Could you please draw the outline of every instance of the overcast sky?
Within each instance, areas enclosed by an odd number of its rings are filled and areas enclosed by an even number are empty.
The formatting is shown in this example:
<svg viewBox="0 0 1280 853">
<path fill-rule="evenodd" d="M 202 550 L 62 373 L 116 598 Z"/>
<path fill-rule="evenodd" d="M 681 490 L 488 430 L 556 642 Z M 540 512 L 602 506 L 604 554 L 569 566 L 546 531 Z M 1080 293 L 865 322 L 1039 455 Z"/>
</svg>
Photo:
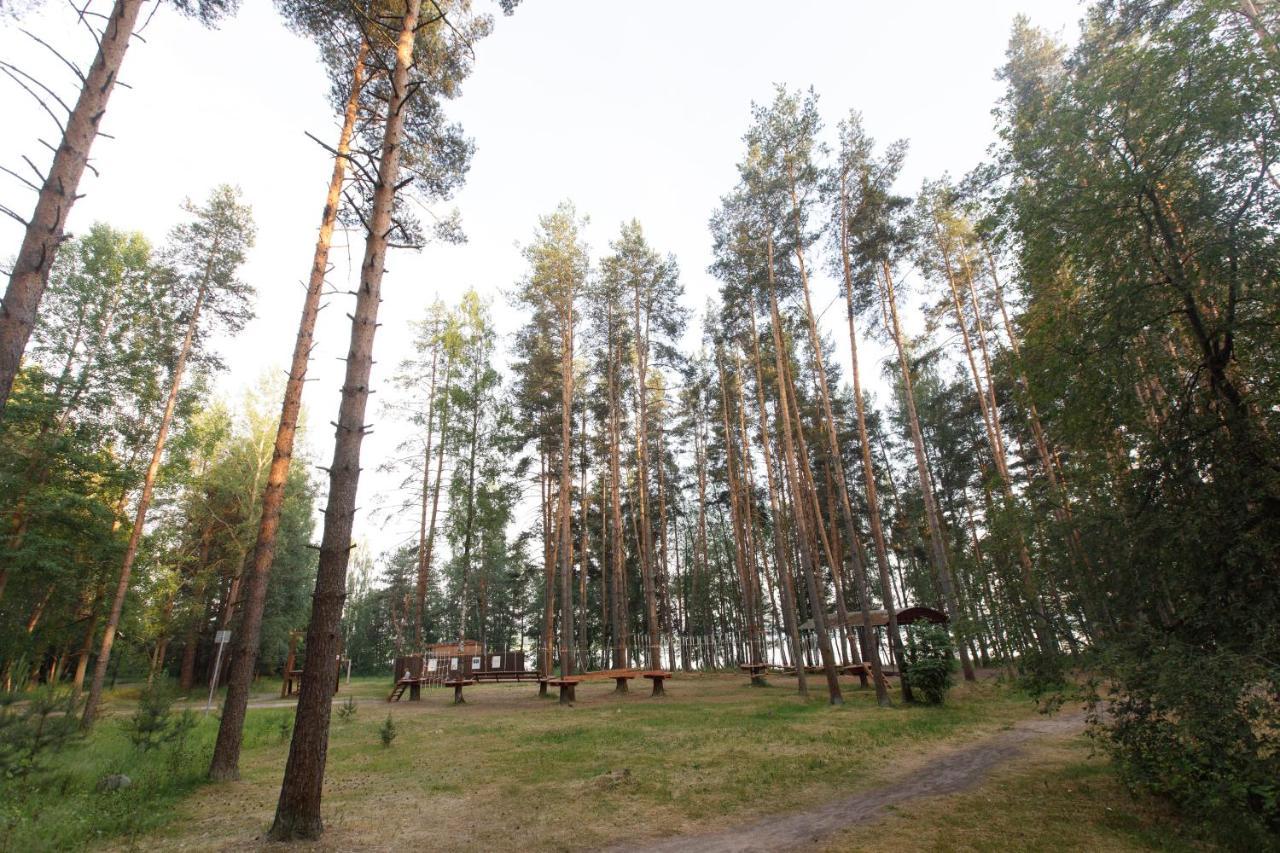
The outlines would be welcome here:
<svg viewBox="0 0 1280 853">
<path fill-rule="evenodd" d="M 586 235 L 598 259 L 624 219 L 639 218 L 653 246 L 678 256 L 689 307 L 699 314 L 718 287 L 705 270 L 710 262 L 709 214 L 734 183 L 751 102 L 771 100 L 773 84 L 816 88 L 828 130 L 853 107 L 879 141 L 911 140 L 901 190 L 911 192 L 926 177 L 963 174 L 978 162 L 993 139 L 991 110 L 1002 90 L 994 78 L 1016 13 L 1072 41 L 1082 9 L 1077 0 L 917 0 L 913 2 L 606 2 L 602 0 L 525 0 L 512 18 L 498 17 L 494 33 L 477 46 L 474 73 L 449 111 L 475 140 L 478 148 L 466 186 L 457 197 L 469 243 L 392 253 L 385 282 L 373 387 L 384 387 L 388 371 L 408 351 L 409 325 L 437 295 L 449 301 L 468 286 L 493 297 L 499 332 L 509 334 L 523 322 L 501 298 L 525 272 L 518 244 L 528 240 L 539 216 L 567 198 L 592 219 Z M 220 348 L 229 366 L 217 392 L 233 402 L 265 373 L 287 366 L 331 163 L 304 131 L 331 140 L 338 127 L 326 101 L 327 82 L 312 46 L 285 29 L 268 0 L 246 0 L 237 17 L 209 31 L 163 6 L 127 55 L 121 87 L 114 94 L 93 157 L 99 176 L 87 174 L 69 226 L 77 234 L 98 220 L 162 241 L 186 196 L 200 200 L 219 182 L 238 184 L 254 212 L 259 234 L 242 276 L 258 288 L 258 320 Z M 48 0 L 45 9 L 0 22 L 0 54 L 74 99 L 71 74 L 18 30 L 29 29 L 88 67 L 93 45 L 65 3 Z M 329 460 L 344 350 L 350 299 L 340 300 L 323 315 L 307 395 L 309 453 L 323 465 Z M 366 440 L 357 535 L 378 551 L 399 544 L 417 522 L 411 518 L 369 521 L 368 510 L 387 503 L 396 478 L 376 472 L 400 435 L 373 404 L 376 432 Z M 0 164 L 17 170 L 23 153 L 44 164 L 38 137 L 53 141 L 53 125 L 17 86 L 0 77 Z M 358 234 L 335 247 L 335 284 L 343 289 L 363 250 Z M 22 212 L 32 209 L 32 195 L 0 172 L 0 200 Z M 9 219 L 0 222 L 0 259 L 15 255 L 21 230 Z M 827 306 L 836 293 L 833 282 L 817 281 L 816 307 Z M 825 323 L 837 336 L 843 315 L 832 310 Z M 868 350 L 864 370 L 878 375 L 875 349 Z"/>
</svg>

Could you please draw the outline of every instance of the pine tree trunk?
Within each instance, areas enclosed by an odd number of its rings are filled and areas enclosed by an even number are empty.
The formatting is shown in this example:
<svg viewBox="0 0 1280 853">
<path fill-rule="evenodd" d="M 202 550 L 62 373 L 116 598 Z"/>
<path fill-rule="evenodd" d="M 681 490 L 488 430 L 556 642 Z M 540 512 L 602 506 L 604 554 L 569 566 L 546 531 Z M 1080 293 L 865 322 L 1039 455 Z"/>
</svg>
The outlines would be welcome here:
<svg viewBox="0 0 1280 853">
<path fill-rule="evenodd" d="M 616 350 L 610 336 L 607 368 L 609 372 L 608 385 L 609 424 L 610 500 L 611 526 L 610 553 L 612 569 L 611 613 L 614 669 L 626 666 L 627 646 L 626 640 L 627 628 L 623 607 L 625 592 L 623 541 L 623 530 L 620 493 L 620 440 L 618 418 L 618 399 L 615 364 Z M 618 692 L 626 692 L 627 686 L 624 680 L 617 684 Z M 608 322 L 612 328 L 612 315 Z"/>
<path fill-rule="evenodd" d="M 74 693 L 79 695 L 82 690 L 84 681 L 87 671 L 89 659 L 92 653 L 92 648 L 98 620 L 98 609 L 101 599 L 101 595 L 95 595 L 86 623 L 84 636 L 78 653 L 72 688 Z"/>
<path fill-rule="evenodd" d="M 646 607 L 646 624 L 648 631 L 648 667 L 657 668 L 660 656 L 656 592 L 653 570 L 653 546 L 648 503 L 648 442 L 647 391 L 649 335 L 647 313 L 642 312 L 641 287 L 634 288 L 634 327 L 636 354 L 635 366 L 637 403 L 636 450 L 639 537 L 638 541 L 642 583 Z M 662 681 L 655 681 L 653 687 L 660 692 Z"/>
<path fill-rule="evenodd" d="M 749 574 L 754 571 L 749 550 L 749 533 L 745 521 L 741 483 L 737 463 L 739 459 L 736 434 L 729 416 L 729 387 L 724 368 L 722 349 L 717 345 L 716 361 L 720 383 L 722 424 L 725 436 L 726 472 L 729 489 L 730 517 L 734 532 L 735 543 L 734 560 L 739 586 L 739 597 L 743 620 L 749 638 L 754 638 L 756 631 L 755 614 L 756 610 L 752 595 L 752 586 Z M 764 684 L 763 674 L 752 672 L 752 685 L 760 686 Z M 749 652 L 752 656 L 751 663 L 758 663 L 754 656 L 756 648 L 753 642 L 749 644 Z"/>
<path fill-rule="evenodd" d="M 187 360 L 191 351 L 212 270 L 212 254 L 199 290 L 172 375 L 169 392 L 159 427 L 150 463 L 146 472 L 132 528 L 124 556 L 120 575 L 105 629 L 82 719 L 82 728 L 88 729 L 93 725 L 100 702 L 112 648 L 126 598 L 133 565 L 137 555 L 169 431 L 174 415 Z"/>
<path fill-rule="evenodd" d="M 427 547 L 428 533 L 428 519 L 431 491 L 431 467 L 434 431 L 437 372 L 440 343 L 438 337 L 432 344 L 432 360 L 429 380 L 425 445 L 422 460 L 422 487 L 421 491 L 414 616 L 413 624 L 415 652 L 420 652 L 423 647 L 422 632 L 430 566 Z M 444 438 L 442 433 L 440 445 L 442 450 Z"/>
<path fill-rule="evenodd" d="M 245 603 L 233 646 L 225 701 L 209 772 L 210 780 L 226 781 L 239 778 L 238 763 L 249 694 L 255 672 L 261 637 L 261 628 L 279 524 L 291 462 L 303 392 L 328 261 L 328 256 L 339 207 L 347 154 L 358 111 L 367 43 L 362 41 L 355 63 L 351 90 L 325 204 L 281 410 L 271 464 L 263 496 L 258 533 L 246 586 Z"/>
<path fill-rule="evenodd" d="M 811 302 L 806 266 L 801 246 L 798 241 L 795 248 L 804 298 L 806 320 L 819 388 L 828 441 L 828 448 L 835 473 L 840 511 L 850 554 L 865 630 L 872 631 L 869 589 L 865 569 L 857 555 L 857 537 L 833 412 L 820 340 L 817 332 L 816 321 Z M 870 663 L 879 705 L 888 707 L 891 703 L 880 660 L 878 644 L 868 643 Z M 791 189 L 796 236 L 800 237 L 800 209 L 793 182 Z M 832 564 L 833 575 L 840 571 L 839 565 Z M 843 610 L 844 605 L 842 597 L 840 603 Z"/>
<path fill-rule="evenodd" d="M 784 357 L 784 349 L 774 281 L 772 238 L 769 238 L 768 249 L 770 304 L 778 381 L 780 419 L 783 426 L 783 462 L 791 485 L 804 575 L 817 639 L 828 686 L 830 704 L 837 705 L 844 704 L 825 618 L 825 597 L 821 595 L 817 575 L 817 562 L 811 542 L 817 540 L 811 528 L 813 523 L 820 523 L 820 519 L 810 519 L 802 494 L 804 490 L 797 465 L 792 427 L 792 403 Z M 794 410 L 797 420 L 799 415 L 798 410 Z"/>
<path fill-rule="evenodd" d="M 932 558 L 935 572 L 951 622 L 965 680 L 975 681 L 975 674 L 964 643 L 965 634 L 959 623 L 962 613 L 953 587 L 937 505 L 925 455 L 922 434 L 916 409 L 910 368 L 898 316 L 892 278 L 887 261 L 881 261 L 884 288 L 884 299 L 892 321 L 891 333 L 897 350 L 910 429 L 932 548 Z"/>
<path fill-rule="evenodd" d="M 360 470 L 360 449 L 367 427 L 365 417 L 380 296 L 399 169 L 404 114 L 410 94 L 409 72 L 414 60 L 414 41 L 421 0 L 407 0 L 398 40 L 376 186 L 354 315 L 331 468 L 329 472 L 329 492 L 311 615 L 306 638 L 307 659 L 298 702 L 293 735 L 274 822 L 269 834 L 270 840 L 314 839 L 324 831 L 320 811 L 333 691 L 337 675 L 340 626 Z"/>
<path fill-rule="evenodd" d="M 903 674 L 904 655 L 897 615 L 897 603 L 893 588 L 873 462 L 861 383 L 853 298 L 853 285 L 847 241 L 846 220 L 842 215 L 841 257 L 845 283 L 846 305 L 849 330 L 853 392 L 863 472 L 864 488 L 883 601 L 888 617 L 888 630 L 891 653 L 898 668 L 904 701 L 913 701 L 910 684 Z M 841 200 L 842 208 L 847 204 L 842 183 Z"/>
<path fill-rule="evenodd" d="M 590 494 L 587 487 L 587 406 L 583 405 L 580 433 L 581 452 L 580 457 L 580 509 L 581 543 L 579 557 L 578 600 L 580 611 L 578 625 L 578 656 L 581 666 L 590 669 L 590 662 L 588 656 L 588 610 L 589 604 L 587 590 L 589 551 L 588 509 L 590 501 Z"/>
<path fill-rule="evenodd" d="M 561 596 L 560 653 L 561 675 L 571 675 L 574 671 L 573 659 L 574 629 L 573 600 L 571 506 L 572 476 L 571 444 L 573 423 L 572 412 L 574 388 L 573 365 L 574 336 L 573 295 L 568 291 L 562 297 L 566 304 L 561 306 L 562 353 L 561 358 L 561 391 L 562 395 L 560 465 L 557 538 L 559 551 Z"/>
<path fill-rule="evenodd" d="M 799 622 L 795 592 L 792 580 L 794 576 L 788 556 L 785 518 L 781 510 L 778 484 L 773 465 L 773 445 L 768 428 L 768 418 L 764 393 L 763 370 L 759 346 L 759 334 L 756 323 L 757 306 L 752 293 L 749 306 L 750 330 L 762 453 L 765 463 L 771 515 L 774 522 L 773 538 L 776 568 L 781 592 L 784 629 L 790 641 L 792 661 L 796 668 L 799 694 L 808 698 L 807 676 L 802 665 L 802 645 L 798 628 Z"/>
<path fill-rule="evenodd" d="M 988 444 L 1007 507 L 1012 507 L 1014 503 L 1011 480 L 1007 466 L 1007 460 L 1000 428 L 993 389 L 986 387 L 977 364 L 975 353 L 950 257 L 943 243 L 941 232 L 935 222 L 933 229 L 937 246 L 943 262 L 957 324 L 959 328 L 979 407 L 984 423 Z M 1030 555 L 1019 530 L 1015 534 L 1020 570 L 1020 580 L 1025 603 L 1036 616 L 1039 622 L 1034 631 L 1042 651 L 1048 653 L 1052 648 L 1046 633 L 1050 626 L 1035 583 Z M 975 293 L 974 304 L 975 314 L 980 314 Z M 983 344 L 983 358 L 986 363 L 985 343 Z M 970 288 L 972 293 L 972 279 L 970 275 Z"/>
<path fill-rule="evenodd" d="M 77 102 L 69 115 L 60 144 L 49 167 L 38 197 L 36 207 L 27 225 L 0 310 L 0 420 L 3 415 L 26 345 L 36 321 L 38 307 L 64 234 L 67 219 L 77 198 L 79 185 L 127 49 L 144 0 L 116 0 L 99 40 L 99 49 L 83 83 Z"/>
</svg>

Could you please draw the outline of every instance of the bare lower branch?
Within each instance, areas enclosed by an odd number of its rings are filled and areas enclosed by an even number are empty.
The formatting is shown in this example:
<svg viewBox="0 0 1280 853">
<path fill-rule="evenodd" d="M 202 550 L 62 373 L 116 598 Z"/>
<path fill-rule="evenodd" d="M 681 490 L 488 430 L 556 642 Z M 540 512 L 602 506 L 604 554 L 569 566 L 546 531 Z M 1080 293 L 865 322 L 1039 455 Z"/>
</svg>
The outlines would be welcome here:
<svg viewBox="0 0 1280 853">
<path fill-rule="evenodd" d="M 45 41 L 24 28 L 19 30 L 36 42 L 44 47 L 65 64 L 76 76 L 83 84 L 86 80 L 84 75 L 77 66 Z"/>
<path fill-rule="evenodd" d="M 39 185 L 34 184 L 26 178 L 17 172 L 4 166 L 0 165 L 0 170 L 8 174 L 38 193 L 40 189 Z"/>
<path fill-rule="evenodd" d="M 0 64 L 0 69 L 12 79 L 39 103 L 42 108 L 46 111 L 61 131 L 65 136 L 66 130 L 62 122 L 58 117 L 48 106 L 40 96 L 29 87 L 18 77 L 9 70 L 4 64 Z"/>
</svg>

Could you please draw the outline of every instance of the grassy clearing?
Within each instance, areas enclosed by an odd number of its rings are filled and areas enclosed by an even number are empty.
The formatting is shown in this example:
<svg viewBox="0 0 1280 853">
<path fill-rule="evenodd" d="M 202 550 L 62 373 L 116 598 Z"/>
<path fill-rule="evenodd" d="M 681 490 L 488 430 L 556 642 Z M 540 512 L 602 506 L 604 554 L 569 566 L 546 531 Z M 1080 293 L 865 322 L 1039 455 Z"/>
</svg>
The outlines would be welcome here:
<svg viewBox="0 0 1280 853">
<path fill-rule="evenodd" d="M 174 714 L 189 708 L 201 716 L 184 744 L 142 752 L 131 743 L 121 724 L 135 710 L 144 685 L 127 683 L 105 694 L 102 715 L 92 734 L 49 759 L 47 771 L 28 779 L 0 780 L 0 852 L 79 849 L 95 843 L 130 844 L 173 819 L 176 805 L 203 785 L 217 730 L 217 715 L 226 691 L 219 691 L 214 699 L 213 713 L 206 717 L 202 713 L 209 695 L 199 688 L 173 704 Z M 246 752 L 285 748 L 293 721 L 292 700 L 284 708 L 255 709 L 248 715 L 245 734 Z M 367 703 L 386 696 L 386 678 L 358 678 L 344 684 L 337 703 L 350 694 Z M 265 680 L 252 692 L 252 704 L 279 705 L 279 682 Z M 124 773 L 133 784 L 121 791 L 100 791 L 99 785 L 105 776 Z"/>
<path fill-rule="evenodd" d="M 1132 795 L 1117 779 L 1106 758 L 1095 753 L 1086 737 L 1041 738 L 1028 743 L 1024 755 L 994 772 L 989 781 L 964 794 L 918 800 L 893 808 L 885 819 L 836 839 L 824 846 L 825 853 L 882 849 L 888 840 L 906 849 L 952 853 L 975 851 L 1189 851 L 1218 849 L 1199 827 L 1189 827 L 1157 799 Z"/>
<path fill-rule="evenodd" d="M 742 677 L 686 676 L 672 682 L 667 700 L 650 700 L 645 686 L 624 697 L 614 696 L 611 683 L 579 686 L 579 704 L 569 709 L 536 697 L 536 685 L 502 685 L 468 688 L 468 706 L 452 707 L 446 691 L 427 691 L 423 703 L 362 704 L 353 721 L 333 723 L 326 788 L 327 848 L 408 844 L 482 850 L 519 843 L 524 849 L 545 850 L 595 846 L 613 841 L 710 829 L 742 818 L 814 805 L 902 770 L 948 741 L 962 741 L 1033 713 L 1026 699 L 989 683 L 961 688 L 946 708 L 899 707 L 886 711 L 876 708 L 872 691 L 849 690 L 847 706 L 832 709 L 820 701 L 800 702 L 790 681 L 767 689 L 749 688 Z M 147 846 L 190 848 L 248 845 L 270 824 L 287 747 L 267 739 L 247 748 L 241 783 L 205 787 L 185 801 L 174 822 L 146 838 Z M 399 733 L 391 749 L 383 749 L 377 731 L 390 711 Z"/>
<path fill-rule="evenodd" d="M 386 704 L 387 679 L 358 679 L 337 697 L 330 744 L 325 801 L 327 831 L 321 849 L 416 847 L 487 850 L 515 845 L 531 850 L 561 850 L 707 830 L 820 804 L 924 766 L 933 757 L 1035 713 L 1027 698 L 991 682 L 958 686 L 945 707 L 877 709 L 873 692 L 848 689 L 844 708 L 798 700 L 792 681 L 778 680 L 769 689 L 750 688 L 740 676 L 680 676 L 668 686 L 669 698 L 652 700 L 643 684 L 624 697 L 613 695 L 611 682 L 581 685 L 572 709 L 536 696 L 536 685 L 482 685 L 467 689 L 467 706 L 451 706 L 451 691 L 427 690 L 421 703 Z M 98 847 L 199 850 L 255 847 L 269 824 L 279 790 L 293 710 L 279 705 L 278 686 L 266 683 L 248 716 L 241 782 L 221 785 L 202 783 L 217 726 L 214 716 L 202 720 L 182 752 L 137 753 L 118 726 L 137 695 L 123 690 L 110 701 L 116 715 L 100 724 L 88 742 L 60 756 L 52 773 L 58 788 L 5 802 L 5 849 L 30 850 Z M 925 804 L 866 831 L 876 840 L 893 834 L 941 849 L 986 849 L 1040 821 L 1021 849 L 1051 846 L 1139 849 L 1084 843 L 1116 834 L 1100 818 L 1072 822 L 1072 811 L 1115 795 L 1098 761 L 1088 791 L 1052 800 L 1042 820 L 1040 798 L 1014 796 L 1027 788 L 1026 778 L 1012 777 L 964 808 Z M 128 772 L 135 785 L 112 794 L 95 789 L 104 774 Z M 378 732 L 389 712 L 398 732 L 391 748 L 384 748 Z M 355 717 L 343 722 L 335 711 L 348 694 L 359 700 Z M 996 818 L 1003 795 L 1013 802 L 1006 824 Z M 1145 819 L 1117 812 L 1114 822 Z M 1127 795 L 1109 804 L 1120 810 L 1129 802 Z"/>
</svg>

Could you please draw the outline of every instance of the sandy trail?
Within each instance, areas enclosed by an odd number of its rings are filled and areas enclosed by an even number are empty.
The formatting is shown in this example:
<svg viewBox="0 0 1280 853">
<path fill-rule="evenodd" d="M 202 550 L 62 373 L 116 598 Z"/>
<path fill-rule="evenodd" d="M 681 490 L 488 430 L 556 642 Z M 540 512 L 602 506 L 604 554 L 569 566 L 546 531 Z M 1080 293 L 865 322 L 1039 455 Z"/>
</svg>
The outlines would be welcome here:
<svg viewBox="0 0 1280 853">
<path fill-rule="evenodd" d="M 890 806 L 914 799 L 956 793 L 975 786 L 986 779 L 991 770 L 1020 754 L 1025 743 L 1039 736 L 1068 734 L 1083 730 L 1084 714 L 1078 713 L 1024 721 L 984 739 L 938 758 L 924 767 L 876 789 L 833 801 L 818 808 L 771 817 L 720 832 L 680 836 L 647 843 L 618 845 L 607 849 L 616 853 L 740 853 L 744 851 L 772 851 L 811 847 L 825 837 L 879 816 Z"/>
</svg>

